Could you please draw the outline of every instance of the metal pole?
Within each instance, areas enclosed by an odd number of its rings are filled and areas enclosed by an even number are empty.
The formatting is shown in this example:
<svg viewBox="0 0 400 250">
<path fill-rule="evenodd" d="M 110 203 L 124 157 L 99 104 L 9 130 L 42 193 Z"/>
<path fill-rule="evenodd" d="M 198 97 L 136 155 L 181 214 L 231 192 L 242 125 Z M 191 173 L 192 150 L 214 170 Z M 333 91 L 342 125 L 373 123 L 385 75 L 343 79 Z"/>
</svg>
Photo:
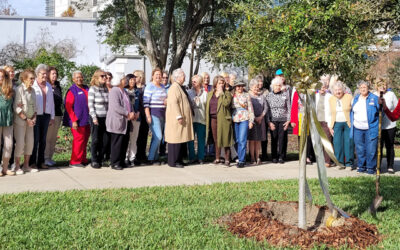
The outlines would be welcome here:
<svg viewBox="0 0 400 250">
<path fill-rule="evenodd" d="M 300 153 L 301 151 L 299 166 L 300 164 L 299 171 L 299 198 L 298 221 L 298 227 L 302 229 L 306 229 L 306 155 L 307 157 L 306 152 L 307 152 L 306 147 L 306 143 L 303 142 L 307 139 L 308 125 L 308 114 L 306 105 L 304 105 L 305 112 L 304 113 L 302 125 L 303 126 L 300 140 Z M 308 100 L 304 97 L 305 98 L 305 102 L 304 103 Z"/>
</svg>

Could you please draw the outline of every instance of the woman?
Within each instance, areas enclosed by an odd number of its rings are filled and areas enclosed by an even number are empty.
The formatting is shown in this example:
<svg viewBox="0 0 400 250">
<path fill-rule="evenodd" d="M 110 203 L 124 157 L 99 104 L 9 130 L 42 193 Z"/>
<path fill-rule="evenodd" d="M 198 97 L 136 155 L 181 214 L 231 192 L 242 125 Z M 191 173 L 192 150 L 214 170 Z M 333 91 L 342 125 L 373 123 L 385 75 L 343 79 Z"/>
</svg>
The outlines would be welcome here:
<svg viewBox="0 0 400 250">
<path fill-rule="evenodd" d="M 29 167 L 29 159 L 32 153 L 34 140 L 34 133 L 33 128 L 36 121 L 36 98 L 35 93 L 32 87 L 35 79 L 34 71 L 26 70 L 21 73 L 20 78 L 22 84 L 17 87 L 14 103 L 14 133 L 16 142 L 15 153 L 15 168 L 14 170 L 17 175 L 24 174 L 24 172 L 38 172 L 38 170 Z M 23 154 L 24 156 L 24 165 L 22 169 L 20 167 L 20 159 Z"/>
<path fill-rule="evenodd" d="M 105 124 L 108 108 L 108 90 L 106 86 L 106 79 L 107 75 L 103 70 L 97 69 L 94 73 L 91 80 L 88 95 L 88 103 L 90 119 L 91 133 L 91 166 L 96 169 L 101 168 L 104 159 L 103 159 L 106 152 L 106 148 L 103 143 L 105 138 L 110 135 L 106 132 L 106 122 Z"/>
<path fill-rule="evenodd" d="M 152 136 L 148 158 L 150 166 L 157 161 L 159 157 L 158 153 L 160 144 L 163 138 L 163 134 L 165 123 L 165 113 L 166 109 L 167 93 L 165 89 L 165 86 L 161 84 L 162 76 L 162 72 L 159 68 L 155 68 L 152 73 L 152 82 L 146 85 L 146 87 L 144 91 L 143 100 L 147 123 L 148 123 L 152 133 Z"/>
<path fill-rule="evenodd" d="M 350 133 L 351 123 L 350 116 L 352 96 L 349 94 L 345 94 L 345 88 L 344 84 L 340 81 L 336 81 L 331 84 L 333 95 L 329 99 L 329 107 L 331 114 L 331 121 L 328 123 L 330 132 L 333 137 L 333 144 L 335 156 L 337 159 L 344 167 L 339 169 L 347 167 L 351 170 L 353 165 L 354 151 L 353 139 L 350 137 Z"/>
<path fill-rule="evenodd" d="M 206 117 L 205 119 L 206 108 L 207 94 L 203 87 L 203 78 L 197 74 L 192 77 L 192 88 L 187 92 L 193 105 L 194 110 L 193 125 L 194 133 L 196 137 L 197 134 L 197 158 L 195 155 L 194 145 L 194 141 L 189 141 L 189 159 L 191 163 L 198 161 L 202 165 L 204 162 L 205 151 L 206 133 Z"/>
<path fill-rule="evenodd" d="M 369 82 L 364 81 L 360 81 L 357 85 L 360 93 L 354 97 L 354 98 L 350 115 L 351 123 L 351 128 L 350 137 L 354 138 L 354 141 L 357 155 L 358 169 L 357 171 L 361 173 L 366 172 L 369 174 L 375 174 L 376 170 L 376 164 L 379 123 L 379 108 L 378 97 L 369 91 Z"/>
<path fill-rule="evenodd" d="M 54 109 L 55 115 L 54 120 L 54 124 L 48 128 L 46 139 L 46 147 L 44 156 L 45 158 L 45 166 L 54 166 L 56 163 L 52 160 L 55 150 L 56 143 L 57 141 L 58 131 L 60 127 L 62 120 L 63 113 L 62 109 L 63 103 L 62 91 L 59 80 L 57 81 L 58 76 L 58 72 L 56 68 L 51 66 L 48 72 L 49 72 L 48 81 L 53 89 Z"/>
<path fill-rule="evenodd" d="M 283 81 L 282 77 L 277 77 L 273 79 L 271 84 L 272 90 L 267 96 L 268 112 L 268 117 L 271 136 L 271 144 L 272 160 L 274 164 L 278 162 L 282 164 L 284 163 L 286 152 L 286 148 L 287 140 L 284 138 L 287 137 L 287 131 L 290 121 L 290 97 L 287 91 L 282 91 Z"/>
<path fill-rule="evenodd" d="M 266 141 L 266 121 L 266 116 L 268 109 L 266 98 L 260 90 L 259 80 L 255 79 L 251 79 L 249 86 L 250 90 L 249 92 L 254 111 L 254 126 L 249 131 L 248 137 L 249 143 L 249 151 L 251 159 L 252 164 L 257 164 L 258 166 L 261 162 L 260 156 L 261 142 Z"/>
<path fill-rule="evenodd" d="M 385 145 L 386 151 L 387 161 L 387 165 L 388 173 L 394 174 L 394 159 L 395 155 L 394 148 L 394 143 L 396 131 L 396 122 L 389 119 L 387 115 L 382 116 L 382 128 L 381 145 L 381 153 L 384 144 Z M 387 91 L 387 87 L 386 79 L 379 78 L 376 85 L 377 90 L 375 94 L 379 97 L 381 92 L 385 101 L 386 107 L 390 112 L 393 112 L 397 104 L 397 98 L 393 91 Z"/>
<path fill-rule="evenodd" d="M 145 86 L 145 76 L 143 71 L 139 70 L 135 70 L 133 73 L 136 78 L 136 90 L 135 94 L 138 99 L 139 103 L 139 108 L 138 110 L 140 114 L 138 120 L 136 121 L 140 121 L 140 125 L 136 145 L 137 143 L 137 151 L 134 164 L 136 165 L 140 165 L 143 163 L 147 164 L 147 159 L 146 154 L 148 135 L 149 127 L 146 118 L 143 101 L 143 97 Z"/>
<path fill-rule="evenodd" d="M 234 91 L 232 103 L 232 109 L 233 111 L 232 118 L 234 126 L 235 136 L 237 146 L 238 162 L 237 168 L 242 168 L 245 166 L 246 158 L 246 150 L 248 130 L 253 128 L 254 116 L 253 107 L 251 99 L 249 94 L 244 92 L 245 83 L 241 81 L 235 81 L 234 85 L 233 83 Z"/>
<path fill-rule="evenodd" d="M 213 164 L 217 164 L 221 163 L 220 156 L 221 152 L 221 148 L 224 148 L 225 154 L 225 165 L 230 166 L 229 158 L 230 160 L 230 147 L 234 144 L 233 135 L 232 123 L 231 106 L 232 96 L 230 92 L 225 88 L 227 87 L 224 78 L 221 76 L 216 76 L 213 81 L 213 89 L 207 94 L 206 111 L 206 135 L 209 141 L 215 145 L 216 155 L 215 153 L 216 158 Z"/>
<path fill-rule="evenodd" d="M 6 175 L 15 175 L 15 172 L 8 170 L 9 161 L 11 156 L 12 147 L 13 141 L 13 97 L 13 89 L 11 80 L 8 74 L 4 69 L 0 69 L 0 138 L 3 137 L 3 147 L 2 164 L 1 176 Z"/>
<path fill-rule="evenodd" d="M 103 144 L 105 149 L 104 160 L 104 161 L 108 161 L 110 159 L 111 143 L 110 141 L 111 137 L 110 133 L 106 131 L 106 135 L 103 140 Z M 111 72 L 105 72 L 106 76 L 106 85 L 105 83 L 108 93 L 112 88 L 112 84 L 113 76 Z"/>
<path fill-rule="evenodd" d="M 18 86 L 17 78 L 16 80 L 15 77 L 15 71 L 14 67 L 10 65 L 6 65 L 5 67 L 4 65 L 4 70 L 8 73 L 10 78 L 12 82 L 13 90 L 15 90 Z"/>
<path fill-rule="evenodd" d="M 134 118 L 134 114 L 132 111 L 130 102 L 129 97 L 124 88 L 125 84 L 125 78 L 122 78 L 118 84 L 113 83 L 113 87 L 109 93 L 109 103 L 108 110 L 106 118 L 106 124 L 107 130 L 111 135 L 111 153 L 110 158 L 111 164 L 111 168 L 115 170 L 122 170 L 125 166 L 125 161 L 126 153 L 129 141 L 129 133 L 131 129 L 131 124 L 132 123 L 128 122 Z"/>
<path fill-rule="evenodd" d="M 133 119 L 131 120 L 132 126 L 132 130 L 129 135 L 129 145 L 127 151 L 126 160 L 127 164 L 132 167 L 135 166 L 136 157 L 137 149 L 137 141 L 139 130 L 140 124 L 140 120 L 139 115 L 140 117 L 139 108 L 139 98 L 136 97 L 136 79 L 135 75 L 129 73 L 126 77 L 126 81 L 127 85 L 125 87 L 126 92 L 127 92 L 130 100 L 131 106 L 135 115 Z"/>
<path fill-rule="evenodd" d="M 201 75 L 201 76 L 203 80 L 203 88 L 206 93 L 209 93 L 207 92 L 211 91 L 212 85 L 210 85 L 210 76 L 207 72 L 203 72 Z"/>
</svg>

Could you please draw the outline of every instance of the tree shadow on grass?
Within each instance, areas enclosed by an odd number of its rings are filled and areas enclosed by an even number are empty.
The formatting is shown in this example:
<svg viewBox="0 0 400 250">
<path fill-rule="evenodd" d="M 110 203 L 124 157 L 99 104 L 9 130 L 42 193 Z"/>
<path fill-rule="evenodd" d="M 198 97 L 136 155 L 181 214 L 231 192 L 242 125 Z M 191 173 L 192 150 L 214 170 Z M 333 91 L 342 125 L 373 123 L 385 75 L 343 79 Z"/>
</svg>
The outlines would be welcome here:
<svg viewBox="0 0 400 250">
<path fill-rule="evenodd" d="M 344 211 L 347 211 L 355 216 L 358 216 L 367 211 L 373 200 L 376 194 L 375 189 L 375 177 L 367 177 L 339 179 L 330 179 L 330 193 L 332 196 L 333 201 L 335 201 L 335 196 L 347 197 L 345 205 L 341 207 Z M 384 211 L 389 208 L 388 205 L 389 203 L 392 209 L 400 209 L 400 178 L 395 176 L 381 176 L 380 185 L 380 193 L 383 197 L 383 201 L 378 209 L 378 213 Z"/>
</svg>

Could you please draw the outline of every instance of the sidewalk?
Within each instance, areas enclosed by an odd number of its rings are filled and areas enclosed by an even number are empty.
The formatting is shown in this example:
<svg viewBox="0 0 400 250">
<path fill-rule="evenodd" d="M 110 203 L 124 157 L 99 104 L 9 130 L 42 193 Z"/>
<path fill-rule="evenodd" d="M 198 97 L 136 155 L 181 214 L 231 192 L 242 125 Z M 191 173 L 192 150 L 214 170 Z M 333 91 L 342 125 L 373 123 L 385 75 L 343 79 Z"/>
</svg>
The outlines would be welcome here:
<svg viewBox="0 0 400 250">
<path fill-rule="evenodd" d="M 286 179 L 293 179 L 298 178 L 298 161 L 291 161 L 284 164 L 275 164 L 268 162 L 258 166 L 250 166 L 240 169 L 233 165 L 229 168 L 223 165 L 203 164 L 205 165 L 193 165 L 180 169 L 168 167 L 167 165 L 155 166 L 143 166 L 125 169 L 121 171 L 113 170 L 109 168 L 94 169 L 89 166 L 82 168 L 57 167 L 42 171 L 38 173 L 30 173 L 18 176 L 10 176 L 0 177 L 0 194 L 11 193 L 16 193 L 28 191 L 61 191 L 77 189 L 80 190 L 110 188 L 129 188 L 159 186 L 208 184 L 226 182 L 244 182 L 265 180 Z M 327 171 L 328 177 L 345 177 L 368 176 L 365 174 L 359 174 L 355 171 L 343 170 L 336 168 L 329 168 Z M 315 162 L 313 165 L 307 165 L 307 178 L 319 178 Z M 395 160 L 396 176 L 400 176 L 400 158 Z M 385 160 L 384 159 L 382 169 L 386 172 Z"/>
</svg>

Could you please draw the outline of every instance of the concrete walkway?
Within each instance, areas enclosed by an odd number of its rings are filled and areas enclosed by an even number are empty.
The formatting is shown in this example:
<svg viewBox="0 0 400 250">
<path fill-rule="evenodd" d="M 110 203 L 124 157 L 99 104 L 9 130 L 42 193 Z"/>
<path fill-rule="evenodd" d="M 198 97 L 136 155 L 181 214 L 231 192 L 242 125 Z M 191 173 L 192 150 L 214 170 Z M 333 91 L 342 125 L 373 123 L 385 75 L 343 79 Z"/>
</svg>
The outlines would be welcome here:
<svg viewBox="0 0 400 250">
<path fill-rule="evenodd" d="M 207 184 L 227 182 L 243 182 L 280 179 L 291 179 L 298 178 L 298 161 L 291 161 L 284 164 L 274 164 L 269 162 L 258 166 L 249 166 L 239 170 L 236 166 L 227 167 L 223 165 L 203 164 L 205 165 L 193 165 L 180 169 L 168 167 L 167 165 L 155 166 L 143 166 L 125 169 L 121 171 L 113 170 L 109 168 L 94 169 L 89 166 L 84 168 L 55 167 L 48 170 L 43 170 L 38 173 L 29 173 L 18 176 L 8 176 L 0 177 L 0 194 L 30 191 L 61 191 L 78 189 L 79 190 L 109 188 L 127 188 L 176 185 L 184 185 Z M 366 174 L 359 174 L 355 171 L 343 170 L 336 168 L 329 168 L 327 172 L 329 177 L 334 177 L 367 176 Z M 307 166 L 307 178 L 318 178 L 316 164 Z M 395 159 L 396 172 L 395 176 L 400 176 L 400 159 Z M 386 171 L 385 161 L 384 159 L 382 170 Z"/>
</svg>

